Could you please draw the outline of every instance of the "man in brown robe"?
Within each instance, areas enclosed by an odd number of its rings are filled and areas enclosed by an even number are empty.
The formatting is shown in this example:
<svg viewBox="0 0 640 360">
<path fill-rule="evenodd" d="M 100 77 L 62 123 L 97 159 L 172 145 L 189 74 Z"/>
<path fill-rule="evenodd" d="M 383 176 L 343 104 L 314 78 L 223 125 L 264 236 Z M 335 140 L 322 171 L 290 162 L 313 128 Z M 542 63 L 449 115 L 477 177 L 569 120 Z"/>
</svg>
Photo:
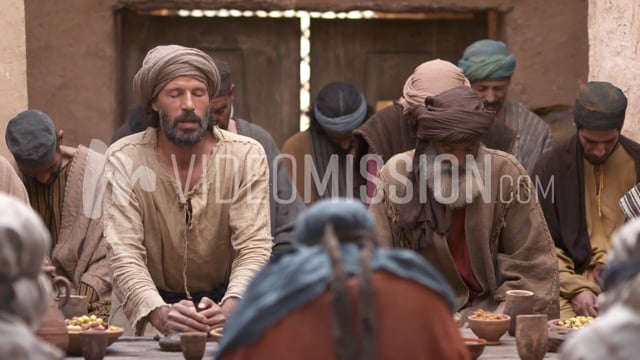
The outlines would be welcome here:
<svg viewBox="0 0 640 360">
<path fill-rule="evenodd" d="M 470 87 L 458 87 L 426 99 L 426 106 L 413 111 L 418 122 L 417 145 L 415 149 L 392 157 L 382 169 L 379 176 L 380 185 L 369 209 L 375 216 L 378 238 L 391 246 L 413 249 L 430 261 L 447 279 L 455 291 L 457 300 L 456 309 L 463 310 L 462 319 L 466 318 L 470 310 L 478 308 L 498 312 L 504 311 L 505 291 L 515 289 L 529 290 L 535 293 L 534 311 L 554 317 L 558 314 L 558 281 L 557 264 L 552 241 L 539 206 L 535 201 L 535 191 L 526 172 L 512 155 L 484 147 L 480 141 L 493 122 L 493 113 L 485 110 L 481 100 Z"/>
<path fill-rule="evenodd" d="M 577 129 L 577 134 L 542 156 L 536 165 L 532 177 L 536 181 L 541 205 L 556 247 L 559 264 L 561 314 L 564 319 L 578 314 L 596 316 L 598 312 L 597 297 L 601 290 L 598 284 L 600 274 L 606 263 L 606 254 L 610 247 L 610 238 L 614 231 L 625 222 L 625 216 L 619 205 L 619 201 L 640 179 L 640 144 L 619 134 L 624 122 L 627 100 L 622 91 L 610 83 L 593 81 L 581 86 L 574 105 L 574 119 Z"/>
<path fill-rule="evenodd" d="M 47 114 L 37 110 L 25 110 L 8 122 L 6 133 L 6 143 L 14 157 L 28 193 L 31 205 L 40 215 L 51 234 L 53 247 L 49 255 L 51 264 L 55 266 L 57 275 L 64 276 L 72 282 L 75 293 L 87 296 L 90 313 L 107 317 L 110 311 L 111 284 L 106 256 L 106 245 L 103 239 L 103 230 L 101 214 L 101 198 L 102 190 L 100 182 L 104 161 L 103 155 L 83 146 L 75 148 L 62 145 L 64 130 L 56 130 L 53 122 Z"/>
<path fill-rule="evenodd" d="M 286 140 L 282 147 L 284 160 L 301 197 L 305 204 L 311 204 L 323 198 L 346 197 L 366 200 L 365 194 L 359 193 L 363 178 L 359 176 L 360 172 L 354 172 L 352 149 L 353 144 L 352 131 L 359 126 L 366 123 L 373 113 L 373 109 L 367 104 L 365 97 L 353 84 L 337 81 L 325 85 L 318 93 L 309 112 L 310 122 L 310 129 L 295 134 Z"/>
<path fill-rule="evenodd" d="M 467 359 L 469 355 L 463 345 L 459 331 L 453 319 L 453 293 L 443 277 L 425 261 L 414 253 L 406 250 L 378 248 L 375 241 L 373 220 L 363 204 L 354 200 L 343 199 L 327 200 L 320 201 L 298 218 L 296 225 L 296 251 L 266 266 L 250 286 L 236 316 L 225 327 L 217 358 L 223 360 L 267 358 L 272 359 L 342 360 L 365 359 L 393 360 L 398 359 Z"/>
<path fill-rule="evenodd" d="M 458 86 L 470 85 L 462 70 L 455 65 L 447 61 L 436 59 L 421 63 L 407 79 L 403 88 L 403 95 L 391 105 L 377 112 L 365 123 L 353 131 L 354 151 L 354 173 L 357 179 L 360 174 L 366 174 L 366 186 L 367 196 L 371 197 L 375 189 L 373 180 L 384 163 L 388 161 L 392 156 L 415 148 L 416 142 L 416 120 L 412 112 L 415 107 L 424 105 L 424 101 L 427 96 L 435 95 Z"/>
</svg>

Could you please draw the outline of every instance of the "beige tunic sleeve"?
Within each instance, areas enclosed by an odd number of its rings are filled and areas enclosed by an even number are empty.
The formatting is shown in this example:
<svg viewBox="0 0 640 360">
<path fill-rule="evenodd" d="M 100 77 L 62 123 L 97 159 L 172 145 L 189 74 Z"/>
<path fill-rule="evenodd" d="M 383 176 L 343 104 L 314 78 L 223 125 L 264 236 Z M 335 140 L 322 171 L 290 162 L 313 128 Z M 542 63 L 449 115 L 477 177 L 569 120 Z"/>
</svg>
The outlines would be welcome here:
<svg viewBox="0 0 640 360">
<path fill-rule="evenodd" d="M 22 182 L 11 165 L 8 160 L 1 156 L 0 157 L 0 192 L 4 192 L 9 194 L 23 201 L 28 204 L 29 200 L 27 192 Z"/>
<path fill-rule="evenodd" d="M 104 208 L 103 218 L 105 235 L 108 245 L 108 252 L 112 273 L 113 294 L 120 300 L 125 314 L 135 329 L 139 328 L 141 320 L 145 318 L 151 311 L 165 304 L 158 292 L 146 265 L 147 251 L 144 245 L 144 232 L 142 218 L 142 211 L 136 195 L 133 191 L 133 184 L 131 179 L 128 175 L 126 157 L 108 156 L 105 167 L 105 173 L 107 184 L 103 200 Z"/>
</svg>

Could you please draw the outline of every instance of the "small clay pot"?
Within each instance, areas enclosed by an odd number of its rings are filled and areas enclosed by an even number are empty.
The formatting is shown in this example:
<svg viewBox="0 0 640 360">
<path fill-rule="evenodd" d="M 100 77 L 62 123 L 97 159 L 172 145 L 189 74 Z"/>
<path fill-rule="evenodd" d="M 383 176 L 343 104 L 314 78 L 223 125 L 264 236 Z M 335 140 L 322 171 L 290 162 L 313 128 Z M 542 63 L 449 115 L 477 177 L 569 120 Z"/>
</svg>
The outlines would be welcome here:
<svg viewBox="0 0 640 360">
<path fill-rule="evenodd" d="M 60 286 L 64 288 L 65 297 L 61 299 L 51 299 L 47 310 L 43 316 L 39 327 L 36 332 L 37 336 L 65 352 L 67 351 L 69 343 L 69 338 L 62 311 L 60 309 L 67 303 L 71 285 L 69 281 L 65 278 L 59 276 L 52 279 L 52 283 L 53 287 Z M 53 272 L 47 272 L 49 275 Z"/>
<path fill-rule="evenodd" d="M 62 307 L 62 311 L 66 319 L 69 319 L 75 316 L 80 316 L 88 314 L 88 301 L 86 296 L 80 295 L 70 295 L 66 304 Z"/>
<path fill-rule="evenodd" d="M 201 332 L 188 332 L 180 334 L 180 340 L 181 348 L 183 355 L 186 360 L 201 360 L 204 355 L 207 339 L 207 333 Z"/>
<path fill-rule="evenodd" d="M 511 322 L 508 330 L 509 336 L 515 336 L 516 325 L 517 321 L 517 316 L 519 315 L 534 314 L 534 293 L 526 290 L 508 290 L 506 293 L 505 313 L 511 317 Z"/>
<path fill-rule="evenodd" d="M 105 331 L 83 331 L 80 335 L 80 341 L 82 354 L 85 360 L 102 360 L 106 354 L 106 350 L 108 343 L 108 333 Z"/>
<path fill-rule="evenodd" d="M 516 324 L 516 347 L 521 360 L 542 360 L 544 357 L 548 349 L 548 337 L 547 316 L 543 314 L 537 314 L 533 315 L 518 315 L 518 320 Z"/>
</svg>

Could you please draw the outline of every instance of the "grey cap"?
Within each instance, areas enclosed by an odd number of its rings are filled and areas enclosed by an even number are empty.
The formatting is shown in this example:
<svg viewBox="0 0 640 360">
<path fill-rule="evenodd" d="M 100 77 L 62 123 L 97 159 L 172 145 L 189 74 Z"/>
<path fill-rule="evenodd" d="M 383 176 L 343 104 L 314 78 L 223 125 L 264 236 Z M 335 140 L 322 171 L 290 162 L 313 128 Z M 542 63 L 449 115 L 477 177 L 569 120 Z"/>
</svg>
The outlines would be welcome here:
<svg viewBox="0 0 640 360">
<path fill-rule="evenodd" d="M 45 166 L 52 162 L 57 149 L 57 139 L 56 130 L 52 120 L 49 116 L 42 112 L 37 110 L 27 110 L 18 114 L 17 116 L 10 120 L 7 126 L 5 140 L 16 161 L 19 165 L 34 168 Z"/>
</svg>

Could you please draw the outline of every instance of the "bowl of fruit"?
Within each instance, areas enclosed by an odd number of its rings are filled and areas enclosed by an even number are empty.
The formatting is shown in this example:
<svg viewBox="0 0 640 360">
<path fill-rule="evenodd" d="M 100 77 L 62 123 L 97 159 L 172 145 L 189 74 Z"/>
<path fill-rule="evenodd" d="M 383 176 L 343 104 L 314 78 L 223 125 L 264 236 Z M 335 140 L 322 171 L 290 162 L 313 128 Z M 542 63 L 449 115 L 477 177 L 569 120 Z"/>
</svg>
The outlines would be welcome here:
<svg viewBox="0 0 640 360">
<path fill-rule="evenodd" d="M 594 317 L 588 316 L 576 316 L 566 319 L 555 319 L 548 321 L 550 331 L 560 334 L 565 334 L 579 329 L 587 325 L 594 320 Z"/>
<path fill-rule="evenodd" d="M 121 328 L 116 326 L 110 325 L 103 319 L 94 315 L 83 315 L 81 316 L 75 316 L 70 319 L 66 319 L 65 323 L 69 337 L 69 343 L 67 351 L 68 355 L 81 355 L 80 334 L 84 331 L 106 331 L 108 334 L 108 346 L 114 342 L 123 334 L 124 330 Z"/>
</svg>

